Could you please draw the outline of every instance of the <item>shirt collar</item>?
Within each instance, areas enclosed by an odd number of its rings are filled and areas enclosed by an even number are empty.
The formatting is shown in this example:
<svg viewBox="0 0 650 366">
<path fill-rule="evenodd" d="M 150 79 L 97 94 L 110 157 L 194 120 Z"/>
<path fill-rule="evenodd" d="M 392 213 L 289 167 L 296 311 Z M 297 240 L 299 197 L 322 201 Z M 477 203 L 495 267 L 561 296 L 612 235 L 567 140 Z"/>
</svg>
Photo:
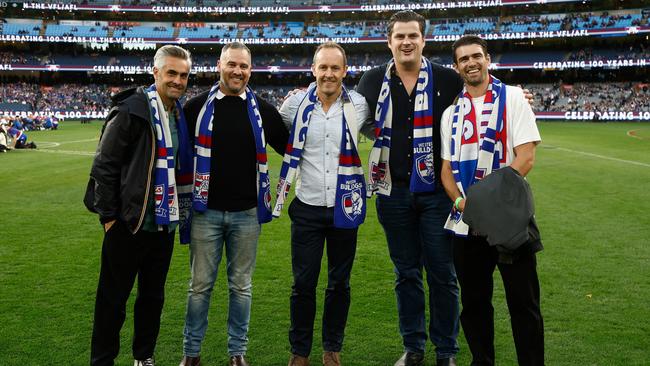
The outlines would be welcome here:
<svg viewBox="0 0 650 366">
<path fill-rule="evenodd" d="M 217 92 L 216 97 L 219 101 L 220 100 L 224 97 L 227 96 L 221 91 L 220 87 Z M 242 100 L 246 100 L 246 91 L 244 90 L 239 96 Z"/>
</svg>

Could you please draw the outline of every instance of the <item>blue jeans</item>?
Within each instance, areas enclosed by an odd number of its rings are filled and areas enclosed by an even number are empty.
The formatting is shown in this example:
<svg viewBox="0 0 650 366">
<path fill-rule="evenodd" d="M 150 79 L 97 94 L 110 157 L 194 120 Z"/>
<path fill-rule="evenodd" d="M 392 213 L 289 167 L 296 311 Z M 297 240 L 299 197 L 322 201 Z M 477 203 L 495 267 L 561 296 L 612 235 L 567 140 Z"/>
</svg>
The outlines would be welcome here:
<svg viewBox="0 0 650 366">
<path fill-rule="evenodd" d="M 247 349 L 251 302 L 252 275 L 255 267 L 257 244 L 261 229 L 257 219 L 256 208 L 238 212 L 228 212 L 208 209 L 205 213 L 193 212 L 190 252 L 191 279 L 189 289 L 184 335 L 184 354 L 188 356 L 198 356 L 208 323 L 208 312 L 212 290 L 214 286 L 225 243 L 226 261 L 229 293 L 228 326 L 228 351 L 231 356 L 244 355 Z"/>
<path fill-rule="evenodd" d="M 390 197 L 378 195 L 376 204 L 379 221 L 383 227 L 387 238 L 389 251 L 396 275 L 395 293 L 396 291 L 400 331 L 406 352 L 424 353 L 426 344 L 425 296 L 422 277 L 423 265 L 426 272 L 429 289 L 429 309 L 430 313 L 429 334 L 432 342 L 436 347 L 437 358 L 446 358 L 454 356 L 460 350 L 456 341 L 459 329 L 459 308 L 458 301 L 459 293 L 453 261 L 453 254 L 451 237 L 443 228 L 447 216 L 451 209 L 452 204 L 442 188 L 438 188 L 433 194 L 412 194 L 407 187 L 393 187 Z"/>
</svg>

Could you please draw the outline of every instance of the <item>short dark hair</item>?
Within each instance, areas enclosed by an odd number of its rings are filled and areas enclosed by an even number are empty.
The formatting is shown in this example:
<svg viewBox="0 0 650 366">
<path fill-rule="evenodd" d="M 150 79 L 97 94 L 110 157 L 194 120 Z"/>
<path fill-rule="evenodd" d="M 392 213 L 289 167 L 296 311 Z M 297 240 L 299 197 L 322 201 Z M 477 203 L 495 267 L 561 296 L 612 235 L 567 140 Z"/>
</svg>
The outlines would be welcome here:
<svg viewBox="0 0 650 366">
<path fill-rule="evenodd" d="M 388 37 L 390 38 L 392 34 L 394 25 L 397 22 L 402 22 L 406 23 L 409 22 L 414 21 L 418 22 L 421 34 L 424 38 L 425 35 L 426 21 L 423 16 L 411 10 L 404 10 L 395 13 L 390 17 L 389 22 L 387 29 Z"/>
<path fill-rule="evenodd" d="M 228 43 L 223 46 L 221 50 L 221 52 L 220 59 L 224 54 L 224 53 L 230 49 L 237 49 L 246 50 L 252 58 L 252 54 L 250 50 L 244 43 L 235 41 L 235 42 Z"/>
<path fill-rule="evenodd" d="M 347 65 L 347 59 L 345 51 L 342 46 L 341 46 L 337 43 L 332 41 L 328 41 L 319 45 L 316 49 L 314 53 L 312 62 L 315 66 L 317 56 L 320 51 L 325 48 L 336 49 L 338 49 L 341 53 L 343 57 L 343 62 L 346 67 Z"/>
<path fill-rule="evenodd" d="M 468 45 L 476 44 L 480 45 L 486 57 L 488 54 L 487 42 L 479 36 L 475 35 L 465 35 L 460 38 L 453 43 L 452 48 L 452 56 L 454 64 L 457 64 L 456 52 L 457 48 Z"/>
</svg>

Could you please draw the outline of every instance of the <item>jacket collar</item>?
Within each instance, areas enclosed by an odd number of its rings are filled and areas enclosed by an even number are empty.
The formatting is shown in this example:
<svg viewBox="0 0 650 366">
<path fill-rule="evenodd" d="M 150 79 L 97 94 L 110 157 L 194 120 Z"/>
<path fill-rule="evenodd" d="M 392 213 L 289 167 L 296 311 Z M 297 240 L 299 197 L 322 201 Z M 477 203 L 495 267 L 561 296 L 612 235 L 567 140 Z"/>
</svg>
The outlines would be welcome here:
<svg viewBox="0 0 650 366">
<path fill-rule="evenodd" d="M 138 87 L 124 90 L 112 97 L 113 103 L 116 105 L 125 105 L 128 109 L 129 113 L 142 119 L 149 121 L 150 119 L 150 110 L 145 87 Z"/>
</svg>

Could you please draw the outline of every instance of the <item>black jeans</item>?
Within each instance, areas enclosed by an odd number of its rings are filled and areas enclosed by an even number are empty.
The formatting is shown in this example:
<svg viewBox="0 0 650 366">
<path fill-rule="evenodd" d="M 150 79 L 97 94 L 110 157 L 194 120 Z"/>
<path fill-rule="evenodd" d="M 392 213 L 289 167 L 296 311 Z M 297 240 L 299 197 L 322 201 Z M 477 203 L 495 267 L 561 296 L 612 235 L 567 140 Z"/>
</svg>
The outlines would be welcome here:
<svg viewBox="0 0 650 366">
<path fill-rule="evenodd" d="M 334 208 L 311 206 L 294 199 L 289 208 L 289 214 L 292 221 L 291 230 L 292 268 L 294 280 L 290 302 L 291 326 L 289 332 L 289 338 L 292 353 L 306 357 L 310 355 L 313 339 L 313 330 L 316 308 L 316 291 L 325 241 L 327 241 L 328 273 L 328 283 L 325 293 L 322 333 L 323 347 L 324 351 L 339 352 L 342 346 L 350 303 L 350 275 L 355 255 L 358 229 L 345 229 L 335 228 L 333 224 Z"/>
<path fill-rule="evenodd" d="M 173 249 L 174 233 L 163 231 L 157 233 L 140 231 L 134 235 L 129 232 L 125 224 L 117 220 L 105 235 L 103 243 L 100 276 L 97 290 L 91 348 L 91 366 L 112 365 L 119 352 L 120 341 L 119 334 L 126 315 L 126 304 L 137 275 L 138 287 L 134 308 L 134 335 L 132 348 L 134 359 L 145 359 L 153 356 L 155 346 L 160 326 L 160 320 L 164 299 L 164 287 Z"/>
<path fill-rule="evenodd" d="M 466 238 L 454 237 L 454 251 L 455 267 L 461 290 L 462 311 L 460 317 L 465 336 L 473 357 L 472 365 L 495 365 L 493 307 L 491 302 L 493 293 L 493 271 L 497 265 L 503 281 L 519 365 L 532 366 L 544 365 L 544 340 L 543 321 L 540 308 L 540 290 L 536 267 L 536 258 L 534 253 L 519 256 L 512 264 L 498 263 L 498 253 L 495 247 L 490 246 L 484 238 L 470 235 Z"/>
</svg>

